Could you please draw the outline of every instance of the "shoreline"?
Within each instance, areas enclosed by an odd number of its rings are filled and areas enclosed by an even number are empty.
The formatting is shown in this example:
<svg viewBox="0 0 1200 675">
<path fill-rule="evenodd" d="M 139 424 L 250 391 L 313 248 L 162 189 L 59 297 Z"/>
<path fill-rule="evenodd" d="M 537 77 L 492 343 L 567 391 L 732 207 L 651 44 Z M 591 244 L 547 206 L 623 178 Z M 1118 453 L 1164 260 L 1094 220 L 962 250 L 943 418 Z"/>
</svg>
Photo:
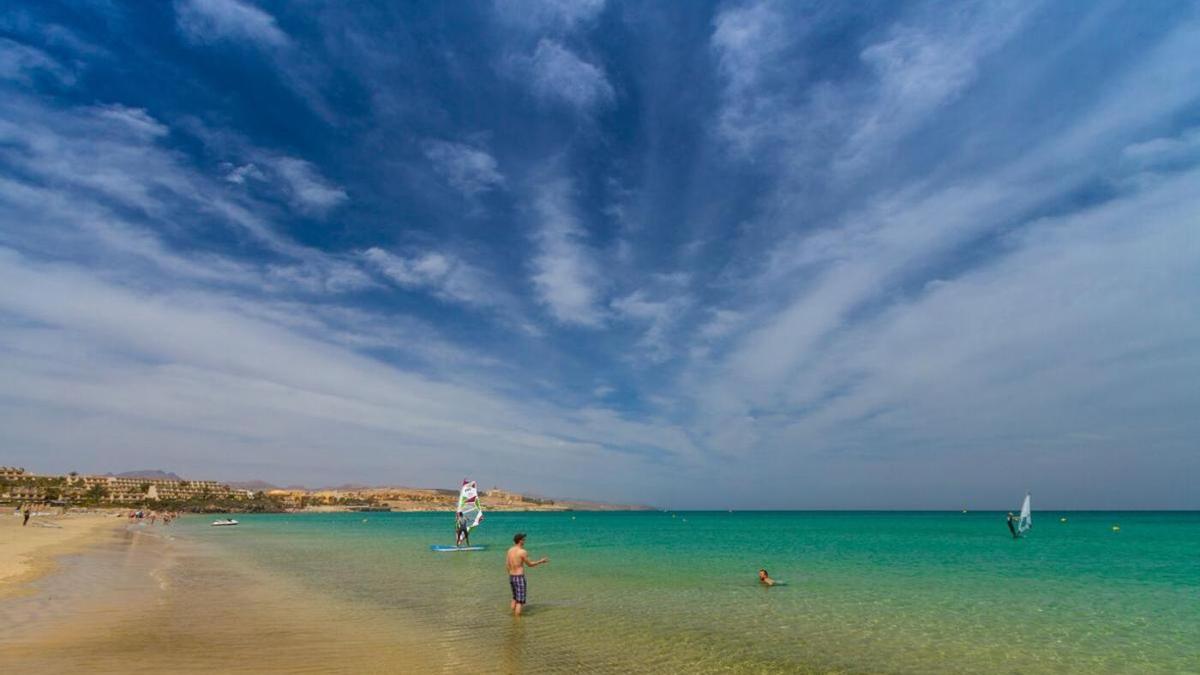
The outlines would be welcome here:
<svg viewBox="0 0 1200 675">
<path fill-rule="evenodd" d="M 1107 531 L 1108 516 L 1044 529 L 1042 536 L 1014 545 L 993 527 L 947 514 L 940 521 L 950 530 L 935 535 L 921 520 L 899 518 L 882 529 L 869 515 L 847 531 L 839 518 L 793 518 L 782 523 L 787 546 L 772 543 L 781 523 L 746 517 L 718 532 L 727 514 L 642 518 L 544 518 L 532 513 L 506 521 L 494 537 L 517 528 L 537 536 L 534 553 L 551 555 L 556 564 L 536 573 L 531 610 L 520 620 L 510 617 L 502 549 L 457 557 L 431 554 L 426 544 L 445 532 L 438 518 L 297 518 L 273 514 L 246 518 L 243 529 L 208 528 L 206 516 L 186 516 L 177 527 L 121 526 L 123 520 L 101 514 L 73 514 L 69 519 L 93 522 L 58 548 L 34 547 L 29 556 L 36 566 L 53 555 L 53 572 L 26 586 L 34 592 L 0 600 L 0 620 L 11 628 L 0 636 L 0 661 L 20 671 L 97 672 L 451 672 L 634 672 L 648 665 L 694 672 L 994 672 L 997 668 L 1024 672 L 1177 671 L 1189 661 L 1195 620 L 1182 608 L 1189 586 L 1152 583 L 1118 562 L 1144 546 L 1196 526 L 1195 517 L 1165 524 L 1153 517 L 1129 523 L 1124 537 Z M 1031 561 L 1044 571 L 1024 579 L 1028 603 L 1014 603 L 995 583 L 1007 577 L 1014 560 Z M 1020 620 L 1031 628 L 1028 649 L 1015 657 L 995 629 Z M 765 564 L 789 586 L 765 590 L 746 573 L 754 565 Z M 1114 600 L 1095 605 L 1092 577 L 1099 569 Z M 741 552 L 707 558 L 714 532 Z M 1176 575 L 1186 574 L 1174 535 L 1165 549 Z M 1129 608 L 1159 617 L 1156 625 L 1125 621 Z M 657 537 L 653 545 L 640 548 L 599 542 Z M 893 536 L 897 527 L 918 544 L 916 551 Z M 1146 654 L 1132 658 L 1118 647 L 1139 644 Z M 925 566 L 914 574 L 913 555 Z"/>
<path fill-rule="evenodd" d="M 120 530 L 125 522 L 118 518 L 116 510 L 100 510 L 87 512 L 68 512 L 63 514 L 34 516 L 24 527 L 20 515 L 0 515 L 0 537 L 5 543 L 0 549 L 0 599 L 29 592 L 31 583 L 53 572 L 57 565 L 57 560 L 64 556 L 82 553 Z"/>
<path fill-rule="evenodd" d="M 21 671 L 96 672 L 311 672 L 314 663 L 346 672 L 449 671 L 443 655 L 427 649 L 438 634 L 414 615 L 399 621 L 377 607 L 361 606 L 192 537 L 175 535 L 169 528 L 151 530 L 125 526 L 115 515 L 73 514 L 67 517 L 79 523 L 60 542 L 27 544 L 5 556 L 5 562 L 21 560 L 21 576 L 10 574 L 0 581 L 0 617 L 13 628 L 0 636 L 0 661 Z"/>
</svg>

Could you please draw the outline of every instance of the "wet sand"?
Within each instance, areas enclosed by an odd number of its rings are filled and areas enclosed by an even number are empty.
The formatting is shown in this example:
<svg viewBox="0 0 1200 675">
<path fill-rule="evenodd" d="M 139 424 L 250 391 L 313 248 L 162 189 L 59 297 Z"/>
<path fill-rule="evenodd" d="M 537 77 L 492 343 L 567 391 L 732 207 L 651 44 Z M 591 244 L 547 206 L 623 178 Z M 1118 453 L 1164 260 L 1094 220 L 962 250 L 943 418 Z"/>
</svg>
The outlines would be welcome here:
<svg viewBox="0 0 1200 675">
<path fill-rule="evenodd" d="M 429 654 L 428 639 L 417 627 L 398 624 L 395 618 L 323 596 L 221 555 L 200 545 L 173 537 L 170 527 L 126 525 L 113 518 L 98 529 L 100 536 L 86 540 L 68 537 L 56 548 L 22 546 L 36 555 L 36 562 L 4 585 L 22 589 L 0 599 L 0 662 L 18 672 L 435 672 L 449 669 L 443 655 Z M 34 579 L 28 571 L 36 568 L 44 573 Z"/>
<path fill-rule="evenodd" d="M 6 509 L 0 520 L 0 598 L 27 591 L 27 583 L 51 571 L 57 557 L 85 550 L 96 543 L 114 535 L 123 525 L 122 519 L 116 517 L 116 512 L 75 513 L 33 516 L 27 525 L 22 526 L 23 518 Z"/>
</svg>

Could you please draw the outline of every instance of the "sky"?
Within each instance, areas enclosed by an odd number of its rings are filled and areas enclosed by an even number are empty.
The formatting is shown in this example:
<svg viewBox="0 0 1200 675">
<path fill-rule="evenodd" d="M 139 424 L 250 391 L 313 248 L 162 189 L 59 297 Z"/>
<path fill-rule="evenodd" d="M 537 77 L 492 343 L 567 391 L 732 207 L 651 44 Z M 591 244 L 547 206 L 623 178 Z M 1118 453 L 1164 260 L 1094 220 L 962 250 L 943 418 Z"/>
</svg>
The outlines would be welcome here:
<svg viewBox="0 0 1200 675">
<path fill-rule="evenodd" d="M 644 2 L 536 0 L 459 3 L 228 0 L 0 2 L 0 462 L 44 473 L 162 468 L 189 477 L 321 486 L 346 483 L 454 487 L 464 478 L 529 493 L 685 508 L 1016 508 L 1027 489 L 1044 508 L 1200 508 L 1200 7 L 1192 2 Z"/>
</svg>

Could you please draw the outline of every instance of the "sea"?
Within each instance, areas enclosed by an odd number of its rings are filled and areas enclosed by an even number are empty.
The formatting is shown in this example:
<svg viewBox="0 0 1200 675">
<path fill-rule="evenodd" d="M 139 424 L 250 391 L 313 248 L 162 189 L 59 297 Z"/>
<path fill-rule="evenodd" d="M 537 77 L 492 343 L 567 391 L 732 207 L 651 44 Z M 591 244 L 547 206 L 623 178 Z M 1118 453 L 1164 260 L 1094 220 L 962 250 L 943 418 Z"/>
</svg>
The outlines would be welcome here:
<svg viewBox="0 0 1200 675">
<path fill-rule="evenodd" d="M 621 673 L 1200 673 L 1200 512 L 1036 512 L 1028 535 L 1015 541 L 998 512 L 652 512 L 489 513 L 470 539 L 485 551 L 438 553 L 430 545 L 454 543 L 452 513 L 350 513 L 242 515 L 238 527 L 210 527 L 208 518 L 190 516 L 167 528 L 144 527 L 111 546 L 109 563 L 77 564 L 59 576 L 58 598 L 86 592 L 94 620 L 109 615 L 113 633 L 60 666 L 102 669 L 115 656 L 145 665 L 222 670 L 336 672 Z M 528 572 L 529 604 L 521 619 L 511 617 L 504 554 L 515 532 L 526 532 L 529 554 L 551 561 Z M 108 614 L 117 601 L 145 607 L 122 625 Z M 157 644 L 128 653 L 130 636 L 149 630 Z M 129 542 L 158 552 L 160 563 L 135 569 L 156 557 L 131 555 Z M 100 583 L 95 575 L 106 564 L 125 581 Z M 760 567 L 781 583 L 768 589 L 757 582 Z"/>
</svg>

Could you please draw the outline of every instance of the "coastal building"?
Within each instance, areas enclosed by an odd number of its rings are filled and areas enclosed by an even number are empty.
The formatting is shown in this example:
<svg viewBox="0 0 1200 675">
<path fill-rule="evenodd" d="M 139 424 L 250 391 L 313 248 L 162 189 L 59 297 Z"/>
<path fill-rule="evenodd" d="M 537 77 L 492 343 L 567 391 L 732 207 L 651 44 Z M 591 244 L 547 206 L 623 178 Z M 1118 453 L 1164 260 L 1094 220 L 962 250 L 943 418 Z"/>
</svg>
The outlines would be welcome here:
<svg viewBox="0 0 1200 675">
<path fill-rule="evenodd" d="M 83 475 L 74 473 L 58 476 L 29 474 L 24 468 L 0 466 L 0 499 L 30 501 L 65 498 L 70 499 L 86 498 L 112 503 L 135 503 L 147 501 L 237 498 L 252 498 L 254 493 L 246 490 L 237 490 L 216 481 L 196 480 L 175 480 L 155 478 Z"/>
<path fill-rule="evenodd" d="M 284 507 L 292 509 L 301 508 L 305 503 L 308 496 L 308 492 L 304 490 L 273 489 L 266 492 L 267 496 L 280 502 Z"/>
<path fill-rule="evenodd" d="M 242 496 L 245 491 L 235 491 L 227 485 L 215 481 L 193 480 L 195 481 L 133 477 L 81 475 L 68 478 L 68 483 L 86 492 L 96 486 L 102 486 L 107 493 L 106 500 L 113 502 L 125 502 L 147 500 L 184 500 L 192 498 L 222 498 Z"/>
<path fill-rule="evenodd" d="M 14 485 L 5 489 L 2 496 L 6 499 L 19 502 L 39 502 L 46 501 L 48 496 L 45 488 L 38 485 Z"/>
<path fill-rule="evenodd" d="M 524 501 L 524 496 L 520 494 L 501 489 L 497 487 L 494 487 L 489 490 L 483 496 L 488 499 L 504 501 Z"/>
</svg>

